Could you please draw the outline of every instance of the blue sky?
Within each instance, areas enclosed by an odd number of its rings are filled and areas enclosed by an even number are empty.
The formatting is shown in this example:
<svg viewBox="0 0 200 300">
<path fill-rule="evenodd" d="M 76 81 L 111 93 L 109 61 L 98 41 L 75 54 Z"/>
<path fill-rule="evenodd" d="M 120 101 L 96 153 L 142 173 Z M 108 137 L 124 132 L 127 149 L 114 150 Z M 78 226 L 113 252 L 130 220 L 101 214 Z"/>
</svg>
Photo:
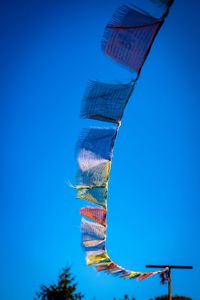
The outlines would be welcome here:
<svg viewBox="0 0 200 300">
<path fill-rule="evenodd" d="M 125 2 L 116 0 L 104 1 L 10 1 L 4 2 L 1 19 L 1 109 L 0 113 L 1 133 L 1 193 L 0 226 L 1 230 L 0 265 L 0 298 L 4 300 L 22 300 L 33 299 L 41 284 L 49 284 L 55 281 L 63 267 L 70 265 L 86 300 L 109 300 L 127 293 L 141 300 L 146 300 L 167 292 L 167 287 L 159 285 L 159 278 L 152 278 L 140 283 L 96 273 L 94 269 L 86 266 L 81 245 L 79 209 L 87 203 L 76 200 L 74 191 L 67 186 L 67 180 L 74 181 L 77 166 L 74 153 L 75 144 L 81 128 L 89 126 L 92 122 L 80 120 L 79 115 L 81 99 L 88 80 L 95 79 L 110 82 L 128 82 L 132 74 L 105 57 L 101 51 L 100 42 L 104 27 L 117 7 Z M 199 1 L 193 0 L 187 3 L 177 0 L 171 10 L 170 14 L 156 39 L 131 99 L 125 111 L 123 122 L 116 142 L 109 186 L 107 246 L 110 257 L 117 263 L 126 268 L 141 271 L 145 270 L 145 264 L 187 264 L 195 266 L 193 271 L 172 271 L 173 294 L 183 294 L 199 300 L 199 255 L 200 251 L 199 230 L 200 226 L 199 213 L 200 206 L 199 201 L 200 192 L 199 177 L 200 162 L 199 157 L 200 104 L 198 100 L 199 90 L 200 41 L 199 34 Z M 145 2 L 133 1 L 137 4 Z"/>
</svg>

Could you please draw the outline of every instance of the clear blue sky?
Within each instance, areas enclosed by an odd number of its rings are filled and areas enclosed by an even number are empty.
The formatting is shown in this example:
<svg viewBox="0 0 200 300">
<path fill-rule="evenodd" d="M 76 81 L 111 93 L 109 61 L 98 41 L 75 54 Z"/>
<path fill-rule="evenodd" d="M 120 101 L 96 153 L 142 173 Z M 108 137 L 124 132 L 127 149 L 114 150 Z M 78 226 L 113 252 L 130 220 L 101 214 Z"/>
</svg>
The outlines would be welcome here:
<svg viewBox="0 0 200 300">
<path fill-rule="evenodd" d="M 79 208 L 87 203 L 75 199 L 75 192 L 67 186 L 67 180 L 74 181 L 77 166 L 74 153 L 74 146 L 82 127 L 90 126 L 90 122 L 79 119 L 80 102 L 88 79 L 96 79 L 104 81 L 127 82 L 130 78 L 131 74 L 105 57 L 101 51 L 100 42 L 104 27 L 117 7 L 125 2 L 119 0 L 99 1 L 37 1 L 15 1 L 5 1 L 1 10 L 1 94 L 0 98 L 1 110 L 0 114 L 1 134 L 1 158 L 0 259 L 0 300 L 28 300 L 33 298 L 40 285 L 54 282 L 63 267 L 70 265 L 86 300 L 112 300 L 114 296 L 119 297 L 126 293 L 135 296 L 137 300 L 146 300 L 166 292 L 168 287 L 159 285 L 159 278 L 151 278 L 143 282 L 124 280 L 98 273 L 92 268 L 86 266 L 81 245 Z M 200 244 L 199 235 L 200 222 L 199 213 L 200 186 L 199 181 L 200 165 L 199 118 L 200 112 L 199 95 L 200 37 L 199 32 L 200 22 L 199 15 L 200 5 L 198 0 L 185 1 L 177 0 L 173 6 L 166 22 L 159 33 L 144 67 L 139 81 L 125 112 L 124 118 L 115 147 L 109 188 L 107 248 L 110 256 L 115 262 L 128 269 L 145 270 L 145 264 L 189 264 L 195 266 L 193 271 L 173 271 L 173 293 L 187 295 L 196 300 L 200 300 L 199 283 L 200 274 L 199 263 Z"/>
</svg>

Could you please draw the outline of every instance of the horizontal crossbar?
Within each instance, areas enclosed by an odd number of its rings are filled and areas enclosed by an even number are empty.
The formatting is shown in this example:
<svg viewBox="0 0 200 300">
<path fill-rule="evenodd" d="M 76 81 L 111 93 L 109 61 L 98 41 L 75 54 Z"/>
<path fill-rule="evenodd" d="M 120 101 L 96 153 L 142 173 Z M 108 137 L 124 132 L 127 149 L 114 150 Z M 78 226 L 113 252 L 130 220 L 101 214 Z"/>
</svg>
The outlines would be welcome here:
<svg viewBox="0 0 200 300">
<path fill-rule="evenodd" d="M 193 269 L 193 266 L 187 266 L 173 265 L 146 265 L 147 268 L 165 268 L 167 267 L 171 269 Z"/>
</svg>

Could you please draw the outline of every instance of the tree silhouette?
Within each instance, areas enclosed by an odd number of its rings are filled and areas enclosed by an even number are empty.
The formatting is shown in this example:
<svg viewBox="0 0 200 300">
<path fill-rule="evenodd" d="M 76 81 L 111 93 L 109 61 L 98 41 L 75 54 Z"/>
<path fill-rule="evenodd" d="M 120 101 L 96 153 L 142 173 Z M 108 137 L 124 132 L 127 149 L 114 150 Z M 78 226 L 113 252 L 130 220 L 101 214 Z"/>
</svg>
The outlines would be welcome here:
<svg viewBox="0 0 200 300">
<path fill-rule="evenodd" d="M 74 283 L 74 279 L 71 275 L 71 272 L 69 267 L 64 269 L 62 273 L 59 275 L 57 284 L 53 284 L 48 287 L 44 285 L 41 286 L 40 291 L 36 293 L 36 297 L 34 300 L 40 299 L 43 300 L 79 300 L 84 298 L 84 297 L 80 292 L 76 292 L 77 283 Z"/>
<path fill-rule="evenodd" d="M 125 294 L 122 300 L 135 300 L 135 298 L 134 297 L 130 298 L 129 297 L 127 294 Z M 113 298 L 113 300 L 117 300 L 117 298 Z M 120 300 L 120 299 L 119 298 L 119 300 Z"/>
<path fill-rule="evenodd" d="M 191 298 L 182 296 L 174 296 L 173 295 L 172 300 L 193 300 Z M 165 296 L 156 297 L 155 300 L 168 300 L 169 299 L 168 295 L 163 295 Z"/>
</svg>

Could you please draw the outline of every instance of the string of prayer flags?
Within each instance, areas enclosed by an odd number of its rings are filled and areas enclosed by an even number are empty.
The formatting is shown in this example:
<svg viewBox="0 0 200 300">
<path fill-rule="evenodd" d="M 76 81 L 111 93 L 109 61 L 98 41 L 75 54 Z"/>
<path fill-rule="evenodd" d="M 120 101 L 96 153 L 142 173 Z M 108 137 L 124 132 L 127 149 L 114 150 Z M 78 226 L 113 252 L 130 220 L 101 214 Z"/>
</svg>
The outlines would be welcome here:
<svg viewBox="0 0 200 300">
<path fill-rule="evenodd" d="M 114 146 L 117 135 L 124 113 L 125 108 L 131 96 L 145 61 L 158 31 L 163 23 L 171 5 L 174 0 L 150 0 L 153 2 L 165 7 L 162 17 L 157 18 L 140 9 L 126 5 L 121 6 L 114 14 L 112 20 L 106 27 L 103 37 L 102 46 L 104 53 L 120 64 L 137 73 L 136 79 L 132 80 L 126 84 L 118 83 L 109 84 L 97 81 L 90 81 L 83 98 L 81 112 L 81 117 L 94 120 L 111 123 L 113 127 L 104 128 L 102 127 L 94 127 L 83 130 L 78 141 L 76 149 L 78 166 L 76 181 L 77 198 L 82 199 L 88 202 L 93 206 L 81 208 L 80 213 L 83 218 L 81 222 L 82 246 L 86 255 L 86 262 L 88 266 L 93 266 L 99 272 L 103 272 L 121 278 L 142 281 L 155 275 L 160 274 L 162 284 L 166 282 L 169 276 L 169 272 L 168 268 L 153 272 L 139 272 L 132 270 L 128 270 L 114 263 L 106 251 L 107 207 L 108 185 Z"/>
</svg>

